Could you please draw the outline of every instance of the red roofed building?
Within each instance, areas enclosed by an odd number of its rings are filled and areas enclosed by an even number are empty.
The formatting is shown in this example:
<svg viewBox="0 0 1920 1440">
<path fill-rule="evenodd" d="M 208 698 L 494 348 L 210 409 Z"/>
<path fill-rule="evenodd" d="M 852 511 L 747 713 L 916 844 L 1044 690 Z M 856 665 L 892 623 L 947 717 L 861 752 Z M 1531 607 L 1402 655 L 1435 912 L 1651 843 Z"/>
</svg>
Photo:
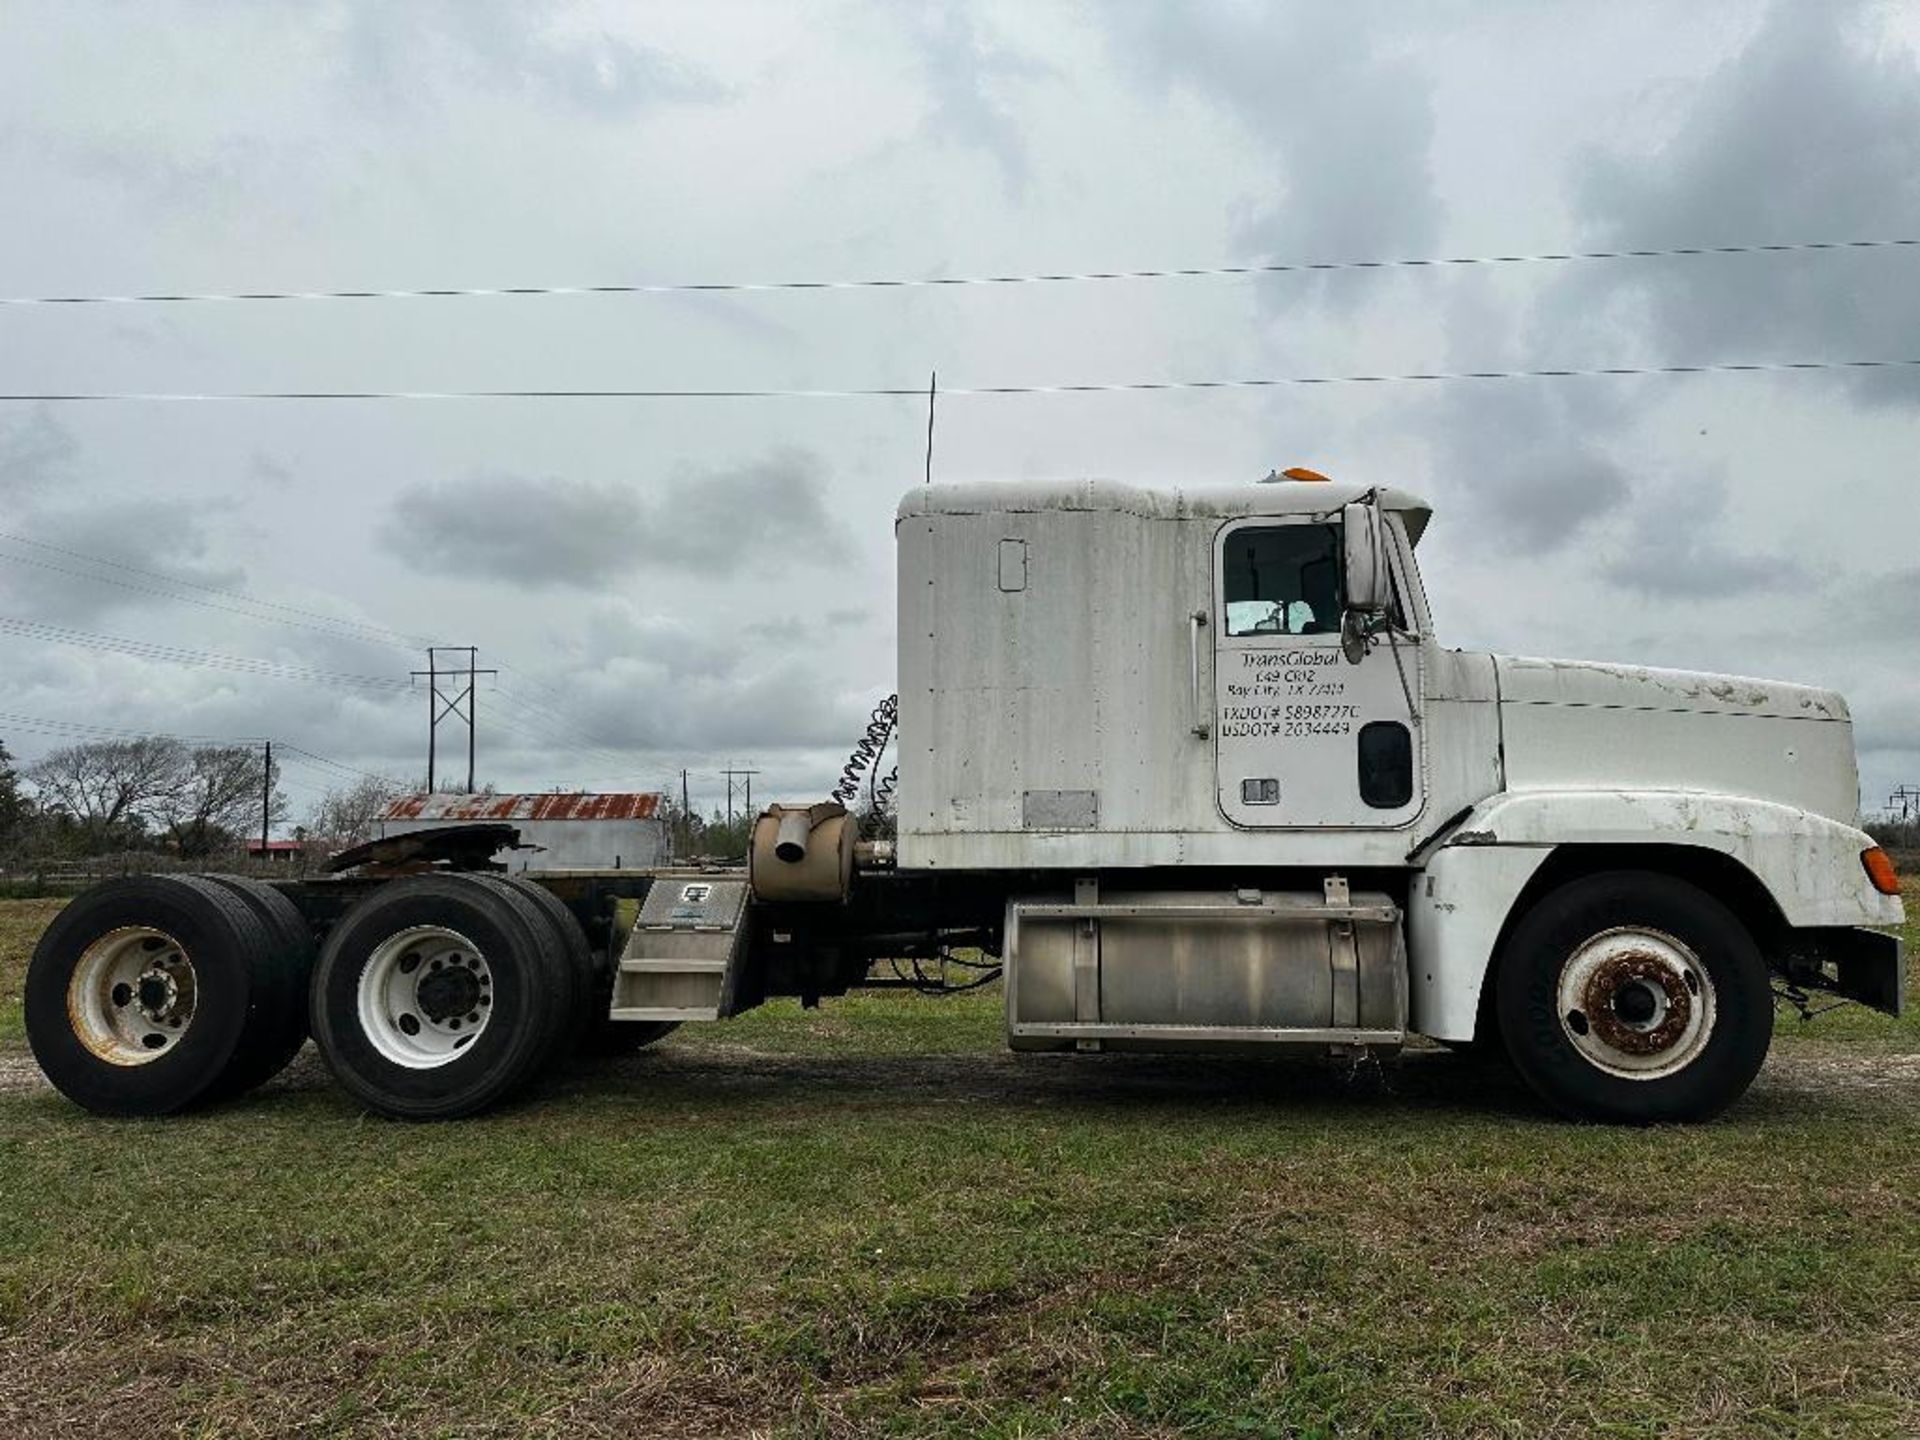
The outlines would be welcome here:
<svg viewBox="0 0 1920 1440">
<path fill-rule="evenodd" d="M 477 823 L 509 823 L 519 828 L 521 843 L 541 846 L 539 851 L 514 851 L 503 857 L 511 870 L 645 868 L 665 863 L 669 859 L 670 839 L 662 795 L 655 793 L 574 793 L 412 795 L 392 802 L 378 821 L 378 836 L 384 838 L 414 831 Z"/>
<path fill-rule="evenodd" d="M 263 844 L 257 836 L 247 841 L 245 847 L 247 855 L 253 859 L 267 859 L 278 862 L 291 864 L 299 861 L 306 851 L 306 841 L 297 839 L 269 840 Z"/>
</svg>

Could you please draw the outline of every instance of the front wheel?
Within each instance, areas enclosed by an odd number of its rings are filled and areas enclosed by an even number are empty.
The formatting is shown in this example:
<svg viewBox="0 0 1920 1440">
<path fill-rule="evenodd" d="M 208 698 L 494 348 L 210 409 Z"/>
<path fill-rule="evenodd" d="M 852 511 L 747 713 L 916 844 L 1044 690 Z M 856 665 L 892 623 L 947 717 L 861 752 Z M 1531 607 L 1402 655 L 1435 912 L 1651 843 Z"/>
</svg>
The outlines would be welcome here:
<svg viewBox="0 0 1920 1440">
<path fill-rule="evenodd" d="M 1503 953 L 1495 986 L 1501 1033 L 1517 1070 L 1553 1106 L 1578 1117 L 1628 1123 L 1701 1120 L 1719 1113 L 1744 1092 L 1765 1058 L 1772 1032 L 1772 1000 L 1767 968 L 1749 932 L 1723 904 L 1691 884 L 1653 872 L 1617 871 L 1584 877 L 1546 895 L 1519 921 Z"/>
</svg>

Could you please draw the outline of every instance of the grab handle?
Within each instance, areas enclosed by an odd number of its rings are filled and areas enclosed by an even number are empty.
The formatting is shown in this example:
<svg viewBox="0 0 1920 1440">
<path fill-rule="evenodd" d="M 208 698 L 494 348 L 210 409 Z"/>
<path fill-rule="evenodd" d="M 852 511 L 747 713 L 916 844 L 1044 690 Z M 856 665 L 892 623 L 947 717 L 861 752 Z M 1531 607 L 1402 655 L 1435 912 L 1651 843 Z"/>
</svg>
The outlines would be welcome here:
<svg viewBox="0 0 1920 1440">
<path fill-rule="evenodd" d="M 1211 704 L 1203 707 L 1201 692 L 1201 656 L 1203 632 L 1208 622 L 1205 610 L 1196 610 L 1190 614 L 1190 695 L 1192 720 L 1191 734 L 1204 739 L 1211 735 Z"/>
</svg>

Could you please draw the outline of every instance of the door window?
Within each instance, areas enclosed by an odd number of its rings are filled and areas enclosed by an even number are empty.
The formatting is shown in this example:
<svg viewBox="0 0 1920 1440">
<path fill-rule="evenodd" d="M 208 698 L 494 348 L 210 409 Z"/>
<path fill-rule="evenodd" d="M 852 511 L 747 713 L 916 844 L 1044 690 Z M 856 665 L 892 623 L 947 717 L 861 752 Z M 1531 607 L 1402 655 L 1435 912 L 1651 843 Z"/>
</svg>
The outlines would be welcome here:
<svg viewBox="0 0 1920 1440">
<path fill-rule="evenodd" d="M 1225 541 L 1223 557 L 1225 631 L 1228 636 L 1333 634 L 1339 630 L 1343 607 L 1339 527 L 1326 524 L 1291 524 L 1272 526 L 1248 526 L 1234 530 Z"/>
</svg>

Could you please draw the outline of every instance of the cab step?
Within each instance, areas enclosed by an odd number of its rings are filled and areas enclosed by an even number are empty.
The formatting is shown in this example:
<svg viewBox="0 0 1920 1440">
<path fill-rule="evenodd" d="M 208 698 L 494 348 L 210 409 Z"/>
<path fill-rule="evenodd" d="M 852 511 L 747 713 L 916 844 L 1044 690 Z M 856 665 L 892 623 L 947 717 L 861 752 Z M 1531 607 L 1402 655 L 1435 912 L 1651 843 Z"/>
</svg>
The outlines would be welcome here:
<svg viewBox="0 0 1920 1440">
<path fill-rule="evenodd" d="M 625 1021 L 681 1021 L 716 1020 L 732 1014 L 740 967 L 744 960 L 750 907 L 748 882 L 743 878 L 717 878 L 692 873 L 660 876 L 648 891 L 618 963 L 610 1019 Z"/>
</svg>

